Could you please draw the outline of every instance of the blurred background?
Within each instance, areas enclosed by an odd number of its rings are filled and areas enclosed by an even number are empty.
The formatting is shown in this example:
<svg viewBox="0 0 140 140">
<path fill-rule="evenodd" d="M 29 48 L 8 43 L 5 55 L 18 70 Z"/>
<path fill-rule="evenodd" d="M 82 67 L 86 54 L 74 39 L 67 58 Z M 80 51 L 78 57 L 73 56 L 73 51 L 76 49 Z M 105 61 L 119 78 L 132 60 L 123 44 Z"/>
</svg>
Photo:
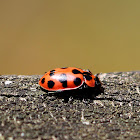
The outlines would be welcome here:
<svg viewBox="0 0 140 140">
<path fill-rule="evenodd" d="M 99 0 L 101 1 L 93 0 L 76 0 L 67 1 L 65 0 L 26 0 L 22 1 L 16 0 L 7 0 L 3 1 L 0 1 L 0 68 L 0 74 L 44 74 L 44 72 L 58 67 L 62 67 L 73 66 L 88 69 L 94 73 L 103 72 L 101 73 L 120 71 L 135 71 L 140 70 L 140 1 L 136 0 L 135 1 L 129 0 L 119 0 L 115 1 L 111 0 Z"/>
</svg>

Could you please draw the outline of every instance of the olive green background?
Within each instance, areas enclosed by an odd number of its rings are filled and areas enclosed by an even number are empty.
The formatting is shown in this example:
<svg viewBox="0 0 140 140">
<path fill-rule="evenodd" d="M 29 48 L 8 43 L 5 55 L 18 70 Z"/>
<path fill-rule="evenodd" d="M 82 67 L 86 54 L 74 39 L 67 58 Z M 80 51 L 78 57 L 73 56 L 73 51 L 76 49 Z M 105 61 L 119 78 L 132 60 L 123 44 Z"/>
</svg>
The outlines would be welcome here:
<svg viewBox="0 0 140 140">
<path fill-rule="evenodd" d="M 85 69 L 90 69 L 93 73 L 102 72 L 127 71 L 140 70 L 140 1 L 138 0 L 72 0 L 21 0 L 23 1 L 15 0 L 1 0 L 0 5 L 0 74 L 42 74 L 46 71 L 59 67 L 72 66 L 79 67 Z"/>
</svg>

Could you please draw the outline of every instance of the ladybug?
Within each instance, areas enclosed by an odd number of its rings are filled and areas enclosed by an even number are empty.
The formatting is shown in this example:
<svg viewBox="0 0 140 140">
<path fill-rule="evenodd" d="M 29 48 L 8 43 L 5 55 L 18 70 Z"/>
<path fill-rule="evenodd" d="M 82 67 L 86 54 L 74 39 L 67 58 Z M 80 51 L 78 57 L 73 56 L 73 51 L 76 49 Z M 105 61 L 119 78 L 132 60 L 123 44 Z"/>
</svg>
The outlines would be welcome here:
<svg viewBox="0 0 140 140">
<path fill-rule="evenodd" d="M 56 92 L 69 91 L 77 89 L 86 89 L 91 88 L 96 89 L 100 89 L 101 85 L 101 83 L 98 77 L 98 76 L 99 75 L 95 76 L 88 70 L 84 70 L 79 68 L 71 67 L 65 67 L 61 68 L 57 68 L 48 72 L 46 72 L 44 76 L 39 80 L 39 84 L 41 87 L 42 88 L 49 92 L 54 93 Z"/>
</svg>

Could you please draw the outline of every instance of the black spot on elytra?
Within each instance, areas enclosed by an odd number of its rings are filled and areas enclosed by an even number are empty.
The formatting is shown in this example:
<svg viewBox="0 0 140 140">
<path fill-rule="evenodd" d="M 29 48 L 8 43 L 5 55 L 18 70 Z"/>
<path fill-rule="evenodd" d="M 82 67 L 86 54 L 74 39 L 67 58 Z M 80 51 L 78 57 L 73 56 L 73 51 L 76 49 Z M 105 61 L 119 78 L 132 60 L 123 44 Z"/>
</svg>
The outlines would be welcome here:
<svg viewBox="0 0 140 140">
<path fill-rule="evenodd" d="M 42 78 L 41 83 L 44 84 L 45 80 L 45 78 Z"/>
<path fill-rule="evenodd" d="M 49 88 L 53 88 L 53 87 L 55 83 L 51 80 L 49 81 L 48 82 L 48 86 Z"/>
<path fill-rule="evenodd" d="M 62 84 L 62 85 L 65 89 L 67 86 L 67 77 L 65 73 L 62 73 L 59 78 L 59 80 Z"/>
<path fill-rule="evenodd" d="M 85 79 L 89 81 L 93 78 L 89 75 L 84 75 Z"/>
<path fill-rule="evenodd" d="M 55 70 L 51 70 L 49 75 L 52 76 L 54 75 Z"/>
<path fill-rule="evenodd" d="M 69 67 L 63 67 L 60 69 L 67 69 Z"/>
<path fill-rule="evenodd" d="M 62 84 L 62 85 L 65 89 L 67 86 L 67 81 L 64 81 Z"/>
<path fill-rule="evenodd" d="M 79 70 L 75 69 L 73 69 L 72 72 L 74 74 L 81 74 L 81 72 Z"/>
<path fill-rule="evenodd" d="M 75 78 L 74 80 L 74 84 L 77 86 L 79 86 L 82 82 L 80 78 Z"/>
</svg>

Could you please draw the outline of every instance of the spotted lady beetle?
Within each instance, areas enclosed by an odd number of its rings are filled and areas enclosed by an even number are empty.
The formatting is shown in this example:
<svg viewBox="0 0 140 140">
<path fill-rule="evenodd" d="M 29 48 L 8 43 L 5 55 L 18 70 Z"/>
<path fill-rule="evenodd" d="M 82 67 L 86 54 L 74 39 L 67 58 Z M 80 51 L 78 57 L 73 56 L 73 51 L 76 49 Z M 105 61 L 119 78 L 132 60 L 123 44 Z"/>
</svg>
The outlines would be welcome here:
<svg viewBox="0 0 140 140">
<path fill-rule="evenodd" d="M 98 77 L 98 76 L 99 75 L 95 76 L 88 70 L 84 70 L 79 68 L 71 67 L 66 67 L 62 68 L 57 68 L 48 72 L 46 72 L 44 76 L 39 80 L 39 85 L 48 92 L 54 93 L 59 92 L 68 91 L 72 91 L 82 89 L 93 89 L 100 90 L 102 85 Z"/>
</svg>

